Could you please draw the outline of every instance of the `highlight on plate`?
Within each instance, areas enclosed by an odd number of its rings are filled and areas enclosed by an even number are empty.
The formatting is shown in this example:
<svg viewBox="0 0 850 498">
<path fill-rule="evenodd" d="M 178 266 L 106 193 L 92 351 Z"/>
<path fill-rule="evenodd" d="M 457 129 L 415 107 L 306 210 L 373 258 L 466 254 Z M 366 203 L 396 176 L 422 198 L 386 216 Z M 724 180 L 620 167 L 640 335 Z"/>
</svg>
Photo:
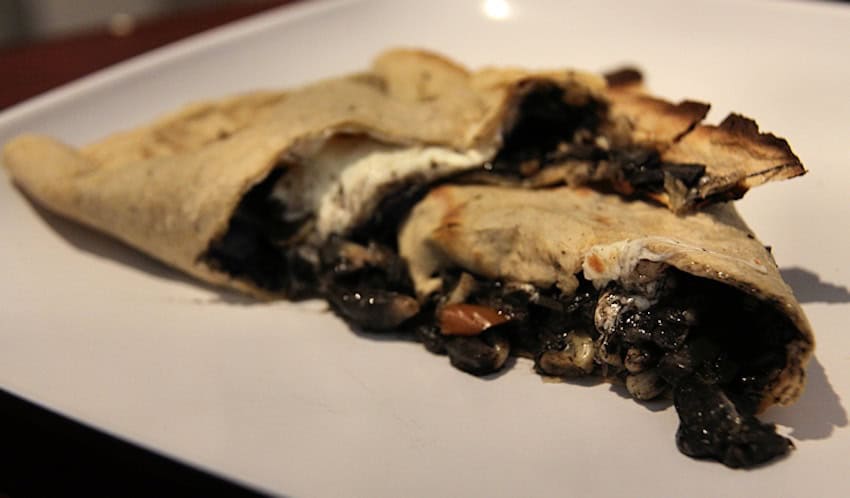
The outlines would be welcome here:
<svg viewBox="0 0 850 498">
<path fill-rule="evenodd" d="M 394 331 L 416 338 L 430 352 L 447 356 L 452 366 L 476 376 L 499 371 L 510 354 L 530 358 L 540 375 L 569 379 L 593 375 L 621 385 L 638 401 L 671 396 L 681 421 L 675 438 L 680 452 L 693 457 L 715 459 L 730 467 L 751 467 L 787 453 L 794 444 L 755 416 L 771 404 L 789 405 L 799 397 L 814 344 L 812 329 L 790 288 L 783 282 L 771 253 L 739 217 L 732 202 L 754 187 L 806 173 L 784 139 L 760 131 L 753 120 L 733 113 L 717 125 L 702 123 L 709 105 L 693 101 L 672 103 L 648 94 L 634 68 L 601 75 L 572 70 L 530 71 L 519 68 L 468 69 L 440 55 L 418 50 L 393 50 L 381 54 L 367 70 L 291 89 L 257 92 L 193 104 L 155 121 L 77 149 L 45 136 L 23 135 L 4 145 L 3 161 L 12 180 L 35 201 L 56 213 L 106 233 L 205 282 L 268 299 L 323 298 L 350 325 L 371 332 Z"/>
</svg>

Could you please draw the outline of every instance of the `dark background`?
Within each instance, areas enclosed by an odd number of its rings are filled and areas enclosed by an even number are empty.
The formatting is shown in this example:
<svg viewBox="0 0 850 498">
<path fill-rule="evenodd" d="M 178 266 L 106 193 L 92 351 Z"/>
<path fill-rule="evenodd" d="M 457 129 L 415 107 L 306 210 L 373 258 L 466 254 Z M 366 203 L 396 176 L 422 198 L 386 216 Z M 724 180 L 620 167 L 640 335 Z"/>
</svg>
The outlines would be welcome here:
<svg viewBox="0 0 850 498">
<path fill-rule="evenodd" d="M 294 0 L 18 0 L 0 0 L 0 65 L 2 76 L 0 87 L 0 110 L 107 66 L 174 41 L 228 22 L 289 3 Z"/>
</svg>

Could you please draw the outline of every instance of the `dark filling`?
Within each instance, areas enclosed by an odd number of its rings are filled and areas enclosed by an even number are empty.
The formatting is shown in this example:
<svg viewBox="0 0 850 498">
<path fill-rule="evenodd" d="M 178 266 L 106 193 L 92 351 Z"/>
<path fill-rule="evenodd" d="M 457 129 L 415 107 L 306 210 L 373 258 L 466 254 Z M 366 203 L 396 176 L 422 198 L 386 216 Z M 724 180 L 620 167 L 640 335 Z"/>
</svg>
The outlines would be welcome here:
<svg viewBox="0 0 850 498">
<path fill-rule="evenodd" d="M 511 320 L 485 329 L 481 335 L 471 337 L 447 335 L 442 331 L 434 304 L 402 325 L 431 352 L 448 355 L 453 366 L 478 376 L 496 372 L 504 366 L 505 352 L 534 359 L 536 370 L 543 375 L 570 378 L 595 374 L 626 385 L 629 392 L 639 400 L 672 395 L 681 423 L 675 439 L 681 452 L 693 457 L 715 459 L 731 467 L 751 467 L 787 453 L 793 446 L 789 440 L 775 433 L 775 426 L 758 421 L 754 416 L 766 388 L 786 364 L 786 345 L 798 335 L 793 325 L 769 305 L 721 284 L 668 269 L 678 289 L 645 311 L 623 311 L 612 330 L 602 334 L 595 326 L 593 317 L 601 294 L 585 281 L 574 296 L 563 296 L 554 288 L 531 293 L 496 282 L 478 281 L 475 291 L 464 302 L 495 309 Z M 447 275 L 444 291 L 433 298 L 433 304 L 445 301 L 452 292 L 452 277 Z M 581 344 L 595 347 L 591 364 L 581 361 Z M 603 290 L 606 294 L 623 292 L 614 284 Z"/>
<path fill-rule="evenodd" d="M 645 195 L 669 191 L 666 181 L 678 182 L 686 190 L 696 188 L 706 169 L 704 165 L 663 162 L 657 150 L 646 146 L 634 145 L 611 147 L 608 140 L 600 141 L 606 108 L 602 102 L 591 100 L 582 105 L 567 104 L 562 88 L 552 85 L 538 85 L 528 92 L 520 104 L 518 122 L 505 134 L 503 147 L 488 167 L 494 173 L 528 178 L 546 167 L 565 163 L 572 160 L 590 162 L 592 169 L 590 173 L 592 180 L 609 183 L 625 194 Z M 600 171 L 599 165 L 606 166 Z"/>
<path fill-rule="evenodd" d="M 363 265 L 341 261 L 340 246 L 354 250 L 354 244 L 367 247 L 371 267 L 380 267 L 381 281 L 393 288 L 401 286 L 409 293 L 413 291 L 407 272 L 396 252 L 396 239 L 398 228 L 410 210 L 435 185 L 413 184 L 404 186 L 384 197 L 371 217 L 345 240 L 334 236 L 318 245 L 303 233 L 313 220 L 307 218 L 288 223 L 283 221 L 285 207 L 269 195 L 283 172 L 283 169 L 276 169 L 264 180 L 249 191 L 239 203 L 224 235 L 212 243 L 202 259 L 213 267 L 235 277 L 246 279 L 265 290 L 286 295 L 290 299 L 306 299 L 325 296 L 338 279 L 345 288 L 349 274 L 359 269 Z M 361 271 L 358 278 L 364 278 Z"/>
<path fill-rule="evenodd" d="M 292 224 L 282 223 L 284 207 L 270 198 L 271 190 L 283 172 L 283 169 L 277 169 L 245 195 L 238 206 L 223 237 L 212 243 L 204 258 L 216 268 L 235 277 L 247 279 L 261 288 L 272 291 L 289 290 L 290 283 L 298 274 L 306 272 L 293 260 L 295 250 L 280 246 L 281 241 L 289 240 L 302 225 L 302 221 Z"/>
<path fill-rule="evenodd" d="M 665 294 L 648 310 L 623 310 L 612 329 L 600 332 L 593 319 L 600 301 L 628 294 L 616 284 L 600 291 L 584 280 L 574 295 L 564 296 L 556 289 L 537 289 L 478 279 L 458 272 L 443 273 L 444 288 L 424 303 L 418 302 L 405 265 L 397 253 L 396 238 L 401 221 L 432 185 L 410 185 L 387 196 L 369 220 L 346 236 L 319 242 L 309 237 L 310 218 L 283 223 L 284 207 L 269 196 L 282 171 L 277 170 L 243 197 L 224 236 L 212 244 L 203 259 L 210 265 L 235 277 L 251 281 L 262 289 L 285 294 L 289 299 L 325 298 L 342 318 L 355 327 L 372 331 L 395 330 L 415 338 L 433 353 L 448 355 L 453 366 L 478 376 L 501 370 L 509 353 L 532 358 L 540 374 L 564 377 L 599 375 L 622 382 L 637 399 L 649 399 L 671 392 L 682 423 L 676 436 L 679 450 L 693 457 L 712 458 L 732 467 L 752 466 L 788 452 L 792 443 L 753 417 L 763 392 L 786 362 L 785 346 L 798 336 L 795 327 L 772 307 L 729 287 L 668 269 L 667 280 L 675 283 L 676 291 Z M 645 192 L 662 192 L 669 177 L 688 187 L 696 185 L 706 169 L 700 165 L 663 163 L 655 151 L 635 147 L 609 150 L 592 141 L 604 109 L 594 101 L 578 109 L 564 103 L 559 89 L 544 86 L 529 92 L 522 104 L 520 121 L 505 135 L 505 145 L 490 167 L 497 174 L 526 175 L 544 166 L 572 158 L 615 164 L 620 179 Z M 492 310 L 502 320 L 474 335 L 446 334 L 444 318 L 450 309 L 455 321 L 472 320 L 475 309 Z"/>
<path fill-rule="evenodd" d="M 724 390 L 697 377 L 689 377 L 677 383 L 674 390 L 674 401 L 681 423 L 676 435 L 677 446 L 682 453 L 697 458 L 713 458 L 732 468 L 745 468 L 764 463 L 778 456 L 786 454 L 793 446 L 791 441 L 777 434 L 773 425 L 762 423 L 750 413 L 742 410 Z"/>
<path fill-rule="evenodd" d="M 671 178 L 690 188 L 696 186 L 706 169 L 702 165 L 664 163 L 655 150 L 637 146 L 609 149 L 596 142 L 606 111 L 605 103 L 591 99 L 581 105 L 567 103 L 562 89 L 554 85 L 536 84 L 528 88 L 519 105 L 517 122 L 504 134 L 502 147 L 492 162 L 483 167 L 495 174 L 522 177 L 532 175 L 544 167 L 573 159 L 608 165 L 607 180 L 616 185 L 629 184 L 631 193 L 657 193 L 665 190 L 665 178 Z M 283 172 L 282 168 L 274 171 L 245 195 L 237 209 L 224 236 L 212 244 L 204 259 L 213 266 L 236 277 L 248 279 L 265 290 L 286 293 L 290 298 L 313 297 L 321 294 L 315 275 L 320 273 L 320 262 L 315 250 L 293 240 L 307 220 L 298 220 L 288 223 L 281 222 L 285 207 L 268 196 Z M 376 239 L 392 248 L 395 244 L 396 229 L 408 211 L 433 185 L 414 184 L 399 189 L 387 196 L 366 224 L 353 232 L 352 239 L 363 244 Z"/>
<path fill-rule="evenodd" d="M 679 182 L 688 189 L 696 187 L 705 172 L 705 166 L 697 164 L 687 164 L 663 162 L 656 150 L 639 147 L 631 147 L 627 148 L 609 150 L 605 159 L 615 166 L 615 171 L 619 172 L 615 180 L 621 180 L 627 183 L 637 192 L 659 193 L 665 191 L 665 178 L 669 178 Z"/>
<path fill-rule="evenodd" d="M 295 230 L 282 225 L 264 233 L 266 223 L 250 215 L 262 203 L 248 196 L 244 203 L 246 210 L 233 220 L 238 226 L 210 254 L 219 256 L 218 263 L 273 290 L 286 290 L 294 298 L 324 296 L 340 316 L 357 329 L 377 332 L 391 329 L 414 338 L 434 353 L 447 355 L 452 365 L 471 374 L 486 375 L 502 369 L 509 354 L 532 358 L 539 374 L 571 378 L 593 374 L 623 383 L 634 397 L 645 400 L 671 393 L 681 422 L 676 438 L 680 451 L 692 457 L 715 459 L 731 467 L 751 467 L 788 452 L 792 442 L 776 433 L 773 426 L 759 422 L 754 415 L 766 387 L 786 364 L 786 345 L 798 336 L 795 327 L 771 306 L 727 286 L 667 268 L 665 281 L 675 288 L 646 310 L 628 309 L 618 314 L 615 325 L 604 333 L 596 328 L 594 317 L 600 303 L 632 295 L 615 283 L 600 291 L 584 280 L 573 296 L 562 295 L 556 288 L 538 289 L 479 279 L 453 271 L 443 273 L 444 288 L 424 303 L 417 303 L 408 273 L 394 246 L 369 234 L 397 233 L 396 220 L 375 226 L 376 220 L 398 218 L 393 212 L 386 212 L 347 238 L 333 237 L 319 247 L 285 243 Z M 471 336 L 446 334 L 439 319 L 463 286 L 460 303 L 492 309 L 507 320 Z M 409 191 L 384 206 L 407 210 L 418 195 Z M 263 233 L 280 234 L 280 240 L 264 238 Z M 253 257 L 243 256 L 246 247 Z"/>
<path fill-rule="evenodd" d="M 605 106 L 600 102 L 593 100 L 579 106 L 568 104 L 564 99 L 564 91 L 559 87 L 552 85 L 537 85 L 528 92 L 520 103 L 518 114 L 519 118 L 512 128 L 508 130 L 503 138 L 503 146 L 492 162 L 493 171 L 522 174 L 526 176 L 531 172 L 535 172 L 558 147 L 562 143 L 584 143 L 596 134 L 605 112 Z M 529 162 L 536 163 L 538 168 L 528 171 Z"/>
</svg>

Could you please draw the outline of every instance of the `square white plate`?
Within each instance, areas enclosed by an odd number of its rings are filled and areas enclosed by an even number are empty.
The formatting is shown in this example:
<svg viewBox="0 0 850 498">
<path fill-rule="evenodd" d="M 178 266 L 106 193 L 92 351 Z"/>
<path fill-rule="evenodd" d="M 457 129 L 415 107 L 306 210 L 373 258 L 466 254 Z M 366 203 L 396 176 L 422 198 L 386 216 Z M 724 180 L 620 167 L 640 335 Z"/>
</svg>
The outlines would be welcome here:
<svg viewBox="0 0 850 498">
<path fill-rule="evenodd" d="M 742 212 L 774 254 L 809 315 L 819 342 L 806 393 L 794 407 L 770 410 L 765 416 L 793 438 L 798 449 L 788 458 L 753 471 L 737 471 L 680 456 L 673 441 L 678 420 L 671 406 L 633 403 L 608 386 L 543 383 L 525 360 L 493 379 L 479 379 L 450 368 L 447 361 L 408 341 L 354 334 L 320 304 L 257 303 L 204 287 L 113 241 L 37 209 L 6 181 L 0 183 L 0 386 L 90 424 L 182 460 L 268 490 L 298 496 L 735 496 L 850 496 L 848 410 L 850 395 L 849 273 L 850 98 L 850 7 L 810 2 L 721 1 L 699 2 L 377 0 L 305 2 L 215 30 L 119 65 L 7 110 L 0 117 L 0 142 L 22 131 L 44 132 L 76 145 L 134 125 L 190 101 L 253 89 L 284 87 L 365 67 L 376 52 L 395 45 L 420 46 L 439 50 L 469 65 L 502 64 L 606 70 L 628 62 L 644 68 L 653 91 L 673 100 L 689 97 L 714 103 L 710 120 L 716 122 L 731 110 L 758 117 L 761 127 L 786 137 L 811 172 L 805 177 L 756 189 L 740 205 Z"/>
</svg>

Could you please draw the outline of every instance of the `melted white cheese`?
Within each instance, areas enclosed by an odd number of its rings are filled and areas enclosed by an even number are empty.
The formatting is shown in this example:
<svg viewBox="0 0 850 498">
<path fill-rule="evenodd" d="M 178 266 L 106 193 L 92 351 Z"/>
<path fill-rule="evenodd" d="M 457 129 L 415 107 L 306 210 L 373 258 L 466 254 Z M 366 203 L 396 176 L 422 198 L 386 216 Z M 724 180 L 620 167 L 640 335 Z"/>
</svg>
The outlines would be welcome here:
<svg viewBox="0 0 850 498">
<path fill-rule="evenodd" d="M 411 183 L 427 183 L 442 177 L 478 166 L 487 159 L 481 151 L 472 150 L 463 153 L 443 147 L 433 146 L 392 146 L 362 137 L 340 136 L 330 139 L 315 153 L 287 171 L 276 184 L 271 196 L 286 205 L 285 216 L 290 222 L 311 214 L 315 215 L 316 229 L 320 237 L 324 238 L 333 233 L 342 233 L 366 220 L 384 196 Z"/>
<path fill-rule="evenodd" d="M 643 260 L 657 262 L 664 262 L 665 255 L 657 254 L 647 249 L 645 243 L 649 238 L 637 240 L 627 240 L 605 245 L 599 245 L 591 247 L 583 262 L 582 268 L 585 278 L 592 281 L 595 287 L 602 288 L 610 281 L 621 280 L 630 276 L 639 262 Z M 593 256 L 602 265 L 594 265 L 589 262 Z"/>
<path fill-rule="evenodd" d="M 611 244 L 594 246 L 590 248 L 583 262 L 582 268 L 585 278 L 592 281 L 596 288 L 603 288 L 608 282 L 616 280 L 622 281 L 630 279 L 639 261 L 665 262 L 669 254 L 660 254 L 652 251 L 646 247 L 651 241 L 688 250 L 694 252 L 708 252 L 716 257 L 733 260 L 738 264 L 743 264 L 758 272 L 763 274 L 767 273 L 767 267 L 762 264 L 749 261 L 715 251 L 707 251 L 703 248 L 670 238 L 657 236 L 652 236 L 639 239 L 616 242 Z M 595 258 L 600 264 L 591 264 L 591 258 Z M 718 277 L 723 278 L 723 274 L 719 273 Z"/>
</svg>

